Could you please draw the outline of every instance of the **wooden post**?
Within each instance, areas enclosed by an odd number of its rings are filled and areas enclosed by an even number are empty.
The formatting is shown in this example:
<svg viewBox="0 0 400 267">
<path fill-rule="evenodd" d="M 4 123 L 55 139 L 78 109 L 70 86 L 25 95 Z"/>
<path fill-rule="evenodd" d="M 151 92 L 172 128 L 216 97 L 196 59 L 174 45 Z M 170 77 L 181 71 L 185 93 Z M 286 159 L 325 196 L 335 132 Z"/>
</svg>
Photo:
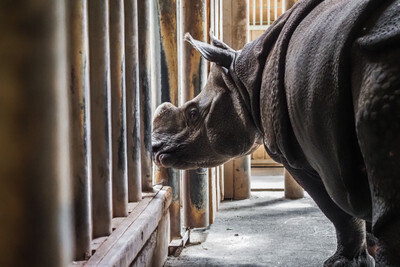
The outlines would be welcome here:
<svg viewBox="0 0 400 267">
<path fill-rule="evenodd" d="M 1 213 L 0 228 L 0 266 L 67 266 L 72 259 L 71 242 L 72 205 L 70 196 L 71 187 L 69 119 L 68 86 L 66 16 L 65 1 L 44 0 L 40 1 L 29 0 L 23 1 L 1 2 L 0 7 L 0 31 L 1 35 L 0 56 L 0 192 L 1 199 L 0 206 Z"/>
<path fill-rule="evenodd" d="M 123 217 L 127 216 L 128 193 L 127 176 L 127 159 L 126 106 L 125 70 L 124 27 L 124 4 L 123 0 L 114 0 L 110 2 L 110 57 L 111 79 L 112 134 L 112 185 L 113 215 L 116 217 Z"/>
<path fill-rule="evenodd" d="M 155 24 L 157 24 L 156 29 L 160 30 L 156 34 L 160 45 L 158 58 L 160 62 L 156 62 L 160 67 L 159 77 L 160 85 L 156 92 L 159 96 L 156 98 L 159 99 L 158 105 L 164 102 L 171 102 L 173 105 L 178 106 L 178 62 L 177 39 L 177 5 L 176 0 L 155 0 L 156 14 Z M 172 190 L 172 202 L 169 210 L 170 214 L 170 231 L 171 240 L 175 238 L 181 238 L 181 230 L 182 230 L 180 210 L 181 203 L 180 198 L 180 172 L 174 169 L 156 168 L 155 183 L 162 183 L 171 186 Z"/>
<path fill-rule="evenodd" d="M 89 84 L 88 31 L 87 0 L 81 0 L 79 1 L 70 1 L 68 9 L 69 11 L 69 36 L 70 90 L 71 124 L 71 158 L 73 162 L 72 174 L 74 194 L 74 211 L 75 233 L 74 260 L 86 260 L 90 257 L 91 253 L 92 219 L 91 214 L 91 153 L 90 97 Z"/>
<path fill-rule="evenodd" d="M 142 189 L 145 191 L 153 191 L 152 172 L 151 145 L 151 29 L 150 25 L 151 21 L 151 9 L 150 0 L 142 0 L 137 2 L 138 14 L 139 58 L 139 86 L 140 108 L 140 121 L 141 143 L 141 163 L 142 185 Z"/>
<path fill-rule="evenodd" d="M 127 130 L 127 155 L 128 177 L 128 200 L 131 202 L 139 202 L 142 198 L 141 160 L 141 155 L 140 150 L 141 146 L 140 137 L 140 112 L 139 89 L 139 81 L 138 50 L 138 35 L 137 0 L 125 0 L 125 36 L 129 37 L 125 38 L 126 72 L 126 92 Z"/>
<path fill-rule="evenodd" d="M 111 135 L 110 92 L 109 39 L 109 6 L 107 0 L 88 0 L 89 22 L 90 75 L 91 97 L 91 112 L 92 134 L 92 206 L 93 228 L 93 238 L 111 234 L 112 205 L 111 192 Z"/>
<path fill-rule="evenodd" d="M 284 175 L 284 182 L 285 198 L 292 199 L 296 199 L 303 198 L 304 196 L 304 190 L 294 179 L 285 168 Z"/>
<path fill-rule="evenodd" d="M 195 170 L 183 171 L 183 189 L 184 195 L 183 199 L 184 215 L 184 225 L 189 228 L 207 227 L 209 223 L 208 182 L 208 170 L 202 168 Z M 182 54 L 181 60 L 182 72 L 182 97 L 183 101 L 188 101 L 196 96 L 204 86 L 206 82 L 207 74 L 206 69 L 207 67 L 206 62 L 194 48 L 186 42 L 181 44 Z M 183 41 L 183 33 L 190 32 L 194 38 L 205 42 L 207 39 L 207 13 L 206 0 L 193 1 L 191 0 L 182 0 L 181 3 L 181 23 L 182 35 L 178 38 Z"/>
<path fill-rule="evenodd" d="M 248 42 L 249 36 L 248 21 L 249 23 L 249 14 L 248 9 L 249 7 L 248 0 L 224 0 L 223 3 L 224 16 L 223 35 L 223 40 L 235 50 L 242 49 L 244 45 Z M 232 164 L 228 165 L 225 165 L 225 195 L 227 198 L 240 199 L 245 199 L 250 197 L 250 182 L 251 172 L 250 163 L 251 159 L 249 155 L 238 159 L 234 159 Z M 228 169 L 233 167 L 233 170 Z M 228 187 L 232 186 L 232 188 Z"/>
<path fill-rule="evenodd" d="M 209 223 L 212 224 L 216 217 L 217 207 L 216 184 L 216 173 L 215 168 L 209 168 Z"/>
<path fill-rule="evenodd" d="M 297 0 L 285 0 L 284 7 L 285 5 L 285 11 L 286 11 L 292 7 L 295 3 Z"/>
</svg>

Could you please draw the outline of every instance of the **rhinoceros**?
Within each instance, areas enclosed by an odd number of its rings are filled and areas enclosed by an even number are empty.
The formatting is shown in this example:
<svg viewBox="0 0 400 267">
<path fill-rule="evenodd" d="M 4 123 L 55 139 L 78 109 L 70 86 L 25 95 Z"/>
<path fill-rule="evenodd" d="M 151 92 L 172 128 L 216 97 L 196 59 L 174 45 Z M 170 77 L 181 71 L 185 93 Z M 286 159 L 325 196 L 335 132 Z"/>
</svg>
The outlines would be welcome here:
<svg viewBox="0 0 400 267">
<path fill-rule="evenodd" d="M 154 113 L 152 143 L 154 162 L 161 166 L 185 169 L 216 166 L 236 157 L 246 155 L 262 143 L 272 159 L 282 164 L 314 200 L 322 211 L 335 226 L 337 238 L 337 252 L 324 262 L 326 266 L 400 266 L 400 0 L 300 0 L 277 20 L 256 40 L 245 45 L 242 50 L 236 51 L 212 36 L 210 45 L 196 40 L 187 34 L 185 38 L 209 61 L 214 62 L 207 83 L 199 95 L 178 108 L 169 103 L 161 104 Z M 366 237 L 366 222 L 372 224 L 372 231 L 379 241 L 375 259 L 368 253 Z"/>
</svg>

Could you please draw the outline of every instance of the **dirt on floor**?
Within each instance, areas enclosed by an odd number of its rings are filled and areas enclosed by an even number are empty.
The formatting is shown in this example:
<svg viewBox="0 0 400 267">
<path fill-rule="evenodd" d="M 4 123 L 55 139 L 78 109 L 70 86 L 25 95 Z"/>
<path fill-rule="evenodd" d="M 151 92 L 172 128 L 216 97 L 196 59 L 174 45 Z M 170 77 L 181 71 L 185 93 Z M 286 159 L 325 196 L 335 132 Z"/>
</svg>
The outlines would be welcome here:
<svg viewBox="0 0 400 267">
<path fill-rule="evenodd" d="M 215 222 L 207 229 L 196 229 L 191 232 L 190 241 L 178 257 L 169 256 L 164 266 L 295 266 L 322 266 L 324 261 L 336 251 L 336 239 L 333 226 L 317 207 L 313 201 L 307 194 L 304 198 L 297 200 L 290 200 L 284 199 L 284 191 L 253 191 L 250 199 L 237 201 L 224 200 L 221 204 Z M 252 177 L 252 182 L 259 187 L 267 189 L 271 186 L 262 182 L 273 183 L 273 187 L 283 186 L 283 176 L 277 176 L 264 178 L 257 176 L 257 170 Z"/>
</svg>

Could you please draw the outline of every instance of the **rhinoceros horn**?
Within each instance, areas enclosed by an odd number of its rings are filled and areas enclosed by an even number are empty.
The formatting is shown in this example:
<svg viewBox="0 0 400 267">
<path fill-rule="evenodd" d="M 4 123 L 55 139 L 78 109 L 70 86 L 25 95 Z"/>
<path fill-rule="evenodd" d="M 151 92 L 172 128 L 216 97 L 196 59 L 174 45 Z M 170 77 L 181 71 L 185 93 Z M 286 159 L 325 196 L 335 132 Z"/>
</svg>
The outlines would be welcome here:
<svg viewBox="0 0 400 267">
<path fill-rule="evenodd" d="M 236 53 L 232 48 L 222 42 L 218 40 L 210 33 L 211 41 L 212 45 L 196 40 L 187 32 L 184 37 L 184 40 L 190 43 L 195 49 L 199 51 L 202 56 L 207 60 L 229 69 L 235 57 Z"/>
</svg>

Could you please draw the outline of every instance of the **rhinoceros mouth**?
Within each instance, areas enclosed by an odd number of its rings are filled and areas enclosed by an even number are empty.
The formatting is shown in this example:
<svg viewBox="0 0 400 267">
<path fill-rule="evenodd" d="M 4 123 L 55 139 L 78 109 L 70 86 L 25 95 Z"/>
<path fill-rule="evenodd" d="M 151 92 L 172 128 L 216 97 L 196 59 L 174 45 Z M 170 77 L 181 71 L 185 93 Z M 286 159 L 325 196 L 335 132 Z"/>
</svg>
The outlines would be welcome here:
<svg viewBox="0 0 400 267">
<path fill-rule="evenodd" d="M 162 167 L 171 167 L 176 162 L 176 158 L 172 155 L 174 151 L 161 151 L 154 154 L 154 161 L 157 166 Z"/>
</svg>

